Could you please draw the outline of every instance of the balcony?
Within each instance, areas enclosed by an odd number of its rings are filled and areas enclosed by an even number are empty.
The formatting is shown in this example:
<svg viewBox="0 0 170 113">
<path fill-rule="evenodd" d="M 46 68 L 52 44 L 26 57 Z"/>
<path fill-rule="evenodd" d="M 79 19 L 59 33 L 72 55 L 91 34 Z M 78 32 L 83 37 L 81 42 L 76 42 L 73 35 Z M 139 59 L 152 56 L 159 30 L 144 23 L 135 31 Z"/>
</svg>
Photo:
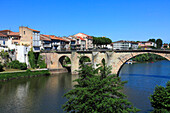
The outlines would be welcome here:
<svg viewBox="0 0 170 113">
<path fill-rule="evenodd" d="M 44 47 L 51 47 L 51 44 L 43 44 Z"/>
<path fill-rule="evenodd" d="M 52 43 L 53 46 L 59 46 L 61 44 L 59 43 Z"/>
<path fill-rule="evenodd" d="M 33 40 L 33 46 L 36 47 L 40 47 L 40 41 L 38 40 Z"/>
</svg>

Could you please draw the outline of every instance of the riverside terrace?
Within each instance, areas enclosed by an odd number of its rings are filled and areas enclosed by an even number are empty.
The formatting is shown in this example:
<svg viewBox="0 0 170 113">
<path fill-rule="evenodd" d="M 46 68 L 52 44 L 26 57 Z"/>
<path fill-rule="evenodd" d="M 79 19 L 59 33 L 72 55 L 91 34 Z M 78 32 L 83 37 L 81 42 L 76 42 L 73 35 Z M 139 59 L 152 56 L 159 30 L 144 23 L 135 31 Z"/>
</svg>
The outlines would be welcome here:
<svg viewBox="0 0 170 113">
<path fill-rule="evenodd" d="M 95 51 L 45 51 L 41 52 L 41 54 L 45 60 L 47 65 L 47 68 L 52 69 L 60 69 L 64 68 L 62 62 L 66 56 L 67 57 L 70 59 L 71 63 L 71 73 L 73 74 L 77 74 L 77 70 L 79 69 L 79 63 L 80 57 L 87 57 L 90 59 L 91 63 L 95 68 L 97 67 L 96 65 L 100 63 L 101 63 L 102 59 L 106 59 L 105 60 L 108 66 L 112 66 L 112 73 L 118 75 L 123 65 L 130 59 L 138 55 L 149 53 L 159 55 L 165 58 L 170 61 L 170 50 L 97 50 Z"/>
</svg>

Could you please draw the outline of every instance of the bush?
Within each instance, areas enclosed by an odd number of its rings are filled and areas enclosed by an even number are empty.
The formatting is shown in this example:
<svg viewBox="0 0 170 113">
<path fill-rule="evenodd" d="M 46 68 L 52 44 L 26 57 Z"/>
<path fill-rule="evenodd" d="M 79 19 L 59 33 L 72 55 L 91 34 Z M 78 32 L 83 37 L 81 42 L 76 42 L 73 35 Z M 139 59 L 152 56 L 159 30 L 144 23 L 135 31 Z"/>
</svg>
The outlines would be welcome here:
<svg viewBox="0 0 170 113">
<path fill-rule="evenodd" d="M 2 66 L 0 62 L 0 72 L 4 71 L 3 70 L 3 64 Z"/>
<path fill-rule="evenodd" d="M 36 68 L 37 65 L 36 64 L 35 56 L 33 50 L 31 49 L 32 50 L 28 52 L 29 61 L 31 68 L 34 68 L 32 69 Z"/>
<path fill-rule="evenodd" d="M 39 53 L 37 64 L 39 68 L 46 68 L 47 67 L 45 61 L 41 55 Z"/>
<path fill-rule="evenodd" d="M 50 75 L 50 74 L 49 70 L 45 70 L 35 71 L 30 71 L 29 69 L 25 72 L 21 72 L 7 73 L 1 73 L 0 76 L 0 81 L 3 80 L 8 80 L 16 78 L 27 77 L 29 77 L 39 75 Z"/>
<path fill-rule="evenodd" d="M 27 67 L 26 63 L 21 63 L 17 60 L 15 60 L 7 64 L 8 69 L 9 68 L 18 69 L 24 70 L 28 68 Z"/>
<path fill-rule="evenodd" d="M 153 113 L 159 113 L 159 112 L 161 113 L 161 111 L 166 111 L 170 112 L 170 81 L 168 81 L 166 85 L 166 87 L 158 86 L 155 87 L 155 89 L 154 94 L 149 97 L 151 104 L 154 109 Z"/>
</svg>

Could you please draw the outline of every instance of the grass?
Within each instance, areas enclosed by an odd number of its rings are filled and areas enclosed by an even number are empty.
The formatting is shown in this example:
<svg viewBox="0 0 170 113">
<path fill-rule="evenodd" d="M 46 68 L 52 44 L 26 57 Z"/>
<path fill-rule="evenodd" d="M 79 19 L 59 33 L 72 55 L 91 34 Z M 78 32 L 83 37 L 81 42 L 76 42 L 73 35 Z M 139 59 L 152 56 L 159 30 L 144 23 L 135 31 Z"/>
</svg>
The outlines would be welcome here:
<svg viewBox="0 0 170 113">
<path fill-rule="evenodd" d="M 33 70 L 35 71 L 27 70 L 26 71 L 22 72 L 24 71 L 15 72 L 11 73 L 12 72 L 8 73 L 6 72 L 4 73 L 0 73 L 0 81 L 4 81 L 14 79 L 22 78 L 26 77 L 30 77 L 44 75 L 50 75 L 50 74 L 49 70 L 35 70 L 37 71 Z"/>
</svg>

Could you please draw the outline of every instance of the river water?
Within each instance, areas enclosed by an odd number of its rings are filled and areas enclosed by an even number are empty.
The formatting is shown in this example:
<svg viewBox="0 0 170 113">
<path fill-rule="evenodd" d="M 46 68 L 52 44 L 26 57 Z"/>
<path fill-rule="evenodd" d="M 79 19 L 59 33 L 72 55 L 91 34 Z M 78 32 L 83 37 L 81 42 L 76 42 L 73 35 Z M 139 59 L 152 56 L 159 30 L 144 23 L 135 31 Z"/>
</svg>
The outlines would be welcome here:
<svg viewBox="0 0 170 113">
<path fill-rule="evenodd" d="M 0 113 L 62 113 L 63 111 L 61 108 L 62 104 L 63 104 L 67 101 L 63 96 L 66 92 L 73 88 L 74 83 L 71 81 L 77 78 L 79 76 L 68 74 L 70 73 L 64 73 L 62 74 L 58 74 L 50 76 L 46 76 L 31 78 L 25 78 L 17 80 L 13 80 L 5 82 L 0 82 Z M 129 102 L 130 100 L 133 104 L 133 105 L 140 109 L 141 109 L 141 113 L 149 112 L 152 108 L 150 104 L 150 102 L 148 98 L 150 94 L 152 94 L 156 85 L 160 85 L 165 86 L 166 82 L 170 79 L 170 62 L 168 61 L 160 61 L 158 62 L 153 63 L 129 64 L 125 64 L 121 70 L 119 75 L 123 81 L 128 81 L 128 83 L 124 85 L 124 90 L 123 92 L 127 95 Z"/>
</svg>

